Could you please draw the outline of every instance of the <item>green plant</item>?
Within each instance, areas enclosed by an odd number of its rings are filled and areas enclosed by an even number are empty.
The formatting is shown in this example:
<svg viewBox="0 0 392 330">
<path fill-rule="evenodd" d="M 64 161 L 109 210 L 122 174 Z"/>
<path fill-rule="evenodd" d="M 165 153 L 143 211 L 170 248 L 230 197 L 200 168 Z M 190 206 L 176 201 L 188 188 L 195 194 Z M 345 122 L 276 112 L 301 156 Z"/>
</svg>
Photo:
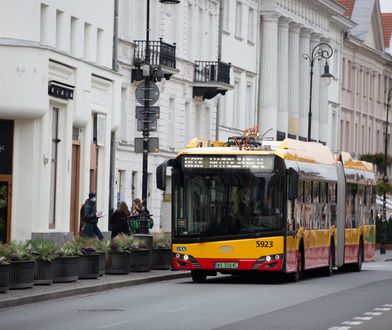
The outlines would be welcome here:
<svg viewBox="0 0 392 330">
<path fill-rule="evenodd" d="M 7 244 L 1 245 L 0 254 L 0 256 L 5 257 L 8 261 L 12 262 L 21 261 L 32 261 L 34 260 L 33 256 L 31 252 L 30 246 L 28 242 L 21 242 L 12 241 L 12 242 Z"/>
<path fill-rule="evenodd" d="M 48 261 L 52 261 L 55 259 L 56 255 L 56 251 L 57 249 L 55 244 L 53 241 L 44 239 L 36 239 L 29 241 L 29 242 L 31 249 L 32 254 L 35 260 Z"/>
<path fill-rule="evenodd" d="M 153 241 L 152 245 L 154 249 L 171 249 L 171 237 L 167 235 L 161 233 L 153 236 Z"/>
<path fill-rule="evenodd" d="M 57 251 L 57 256 L 59 257 L 78 256 L 80 255 L 79 246 L 75 240 L 70 240 L 72 241 L 68 241 L 62 244 Z"/>
<path fill-rule="evenodd" d="M 0 256 L 0 265 L 8 265 L 9 263 L 6 257 L 2 256 Z"/>
<path fill-rule="evenodd" d="M 110 244 L 111 244 L 110 240 L 103 240 L 93 239 L 92 241 L 91 239 L 92 245 L 96 250 L 96 252 L 101 253 L 108 253 L 106 252 L 110 251 Z"/>
<path fill-rule="evenodd" d="M 110 250 L 114 252 L 125 252 L 130 253 L 133 251 L 144 249 L 146 248 L 146 246 L 143 240 L 139 238 L 133 237 L 135 236 L 129 236 L 124 234 L 120 234 L 113 238 L 111 243 L 110 246 Z"/>
</svg>

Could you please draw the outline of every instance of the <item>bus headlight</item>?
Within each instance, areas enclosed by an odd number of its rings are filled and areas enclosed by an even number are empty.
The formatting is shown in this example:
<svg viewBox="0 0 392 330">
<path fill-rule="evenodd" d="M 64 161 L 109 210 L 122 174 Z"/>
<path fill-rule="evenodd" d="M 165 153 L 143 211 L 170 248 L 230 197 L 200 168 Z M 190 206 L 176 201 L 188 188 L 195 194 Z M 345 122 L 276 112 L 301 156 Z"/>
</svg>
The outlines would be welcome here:
<svg viewBox="0 0 392 330">
<path fill-rule="evenodd" d="M 184 260 L 188 260 L 189 258 L 189 256 L 188 255 L 184 255 L 183 258 Z"/>
<path fill-rule="evenodd" d="M 267 256 L 266 259 L 267 262 L 271 261 L 271 256 Z"/>
</svg>

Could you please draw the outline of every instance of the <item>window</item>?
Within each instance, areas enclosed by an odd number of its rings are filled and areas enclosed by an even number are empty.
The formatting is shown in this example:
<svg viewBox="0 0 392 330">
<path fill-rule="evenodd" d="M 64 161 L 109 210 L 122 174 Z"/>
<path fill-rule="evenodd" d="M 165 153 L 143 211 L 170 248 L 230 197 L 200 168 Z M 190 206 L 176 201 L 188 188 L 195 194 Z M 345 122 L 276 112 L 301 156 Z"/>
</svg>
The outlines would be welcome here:
<svg viewBox="0 0 392 330">
<path fill-rule="evenodd" d="M 64 50 L 64 31 L 64 14 L 62 11 L 58 10 L 56 10 L 56 48 L 63 50 Z"/>
<path fill-rule="evenodd" d="M 175 135 L 176 137 L 175 130 L 175 100 L 174 98 L 170 98 L 169 100 L 168 119 L 168 140 L 169 148 L 174 149 L 175 147 Z"/>
<path fill-rule="evenodd" d="M 74 17 L 71 17 L 70 39 L 70 52 L 72 56 L 77 56 L 78 48 L 78 33 L 77 29 L 78 19 Z"/>
<path fill-rule="evenodd" d="M 345 76 L 346 74 L 346 60 L 347 59 L 343 58 L 342 63 L 342 89 L 345 89 L 346 87 L 346 80 L 347 80 Z"/>
<path fill-rule="evenodd" d="M 222 29 L 227 32 L 229 32 L 229 16 L 230 12 L 229 10 L 230 2 L 226 0 L 221 2 L 223 7 L 222 9 L 223 13 L 222 12 L 223 18 Z"/>
<path fill-rule="evenodd" d="M 193 14 L 193 8 L 191 4 L 189 4 L 188 7 L 187 34 L 187 38 L 188 42 L 187 47 L 188 45 L 188 58 L 189 60 L 193 60 L 193 40 L 194 42 L 193 33 L 193 19 L 194 21 Z"/>
<path fill-rule="evenodd" d="M 127 113 L 128 104 L 127 97 L 128 93 L 127 92 L 127 88 L 122 88 L 121 91 L 121 117 L 120 136 L 120 140 L 124 142 L 127 142 L 127 130 L 128 132 Z"/>
<path fill-rule="evenodd" d="M 304 190 L 304 202 L 307 203 L 311 203 L 312 201 L 312 183 L 309 181 L 305 181 Z"/>
<path fill-rule="evenodd" d="M 253 43 L 254 41 L 254 24 L 255 18 L 254 20 L 255 14 L 255 12 L 253 8 L 249 8 L 248 15 L 248 41 Z"/>
<path fill-rule="evenodd" d="M 96 60 L 98 64 L 103 64 L 103 60 L 102 56 L 104 53 L 104 32 L 102 29 L 98 28 L 97 33 L 97 48 Z"/>
<path fill-rule="evenodd" d="M 238 2 L 236 4 L 236 9 L 235 34 L 236 37 L 242 38 L 242 3 Z"/>
<path fill-rule="evenodd" d="M 48 27 L 49 23 L 49 7 L 46 5 L 41 3 L 41 7 L 40 26 L 40 40 L 41 44 L 46 44 L 47 46 L 50 42 L 49 31 Z"/>
</svg>

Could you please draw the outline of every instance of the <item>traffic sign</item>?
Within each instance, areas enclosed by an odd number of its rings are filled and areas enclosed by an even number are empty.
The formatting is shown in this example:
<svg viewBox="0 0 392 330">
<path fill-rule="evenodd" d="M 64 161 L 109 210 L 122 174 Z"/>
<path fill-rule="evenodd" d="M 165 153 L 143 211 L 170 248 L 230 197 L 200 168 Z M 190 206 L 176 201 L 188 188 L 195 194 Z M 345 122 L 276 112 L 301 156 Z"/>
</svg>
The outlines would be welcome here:
<svg viewBox="0 0 392 330">
<path fill-rule="evenodd" d="M 144 131 L 144 126 L 145 122 L 147 123 L 147 127 L 148 131 L 152 132 L 156 132 L 157 130 L 157 120 L 140 120 L 140 118 L 137 122 L 137 131 Z"/>
<path fill-rule="evenodd" d="M 160 107 L 158 106 L 152 106 L 147 108 L 147 115 L 149 120 L 159 119 L 160 115 Z M 144 106 L 136 106 L 136 119 L 144 120 Z"/>
<path fill-rule="evenodd" d="M 159 138 L 155 137 L 149 137 L 148 140 L 148 152 L 154 153 L 158 153 L 159 151 Z M 135 153 L 143 153 L 143 138 L 135 138 Z"/>
<path fill-rule="evenodd" d="M 137 86 L 135 94 L 137 100 L 140 104 L 144 104 L 145 101 L 148 100 L 149 104 L 152 105 L 156 103 L 159 98 L 160 93 L 159 90 L 158 86 L 153 82 L 149 81 L 147 87 L 146 86 L 145 82 L 143 82 Z M 147 93 L 147 99 L 146 96 L 146 91 Z"/>
</svg>

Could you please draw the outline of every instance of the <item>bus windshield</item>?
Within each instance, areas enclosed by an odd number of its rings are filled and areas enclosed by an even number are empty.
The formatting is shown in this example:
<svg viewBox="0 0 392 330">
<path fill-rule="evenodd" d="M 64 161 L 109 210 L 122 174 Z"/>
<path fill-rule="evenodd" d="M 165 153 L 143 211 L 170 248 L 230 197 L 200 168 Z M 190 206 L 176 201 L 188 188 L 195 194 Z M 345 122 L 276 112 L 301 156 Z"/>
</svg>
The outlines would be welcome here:
<svg viewBox="0 0 392 330">
<path fill-rule="evenodd" d="M 271 172 L 253 172 L 249 170 L 226 170 L 212 172 L 186 171 L 182 180 L 176 181 L 183 183 L 174 186 L 175 199 L 174 206 L 174 234 L 178 237 L 196 237 L 200 238 L 230 236 L 238 235 L 242 237 L 267 232 L 283 230 L 283 177 Z"/>
</svg>

